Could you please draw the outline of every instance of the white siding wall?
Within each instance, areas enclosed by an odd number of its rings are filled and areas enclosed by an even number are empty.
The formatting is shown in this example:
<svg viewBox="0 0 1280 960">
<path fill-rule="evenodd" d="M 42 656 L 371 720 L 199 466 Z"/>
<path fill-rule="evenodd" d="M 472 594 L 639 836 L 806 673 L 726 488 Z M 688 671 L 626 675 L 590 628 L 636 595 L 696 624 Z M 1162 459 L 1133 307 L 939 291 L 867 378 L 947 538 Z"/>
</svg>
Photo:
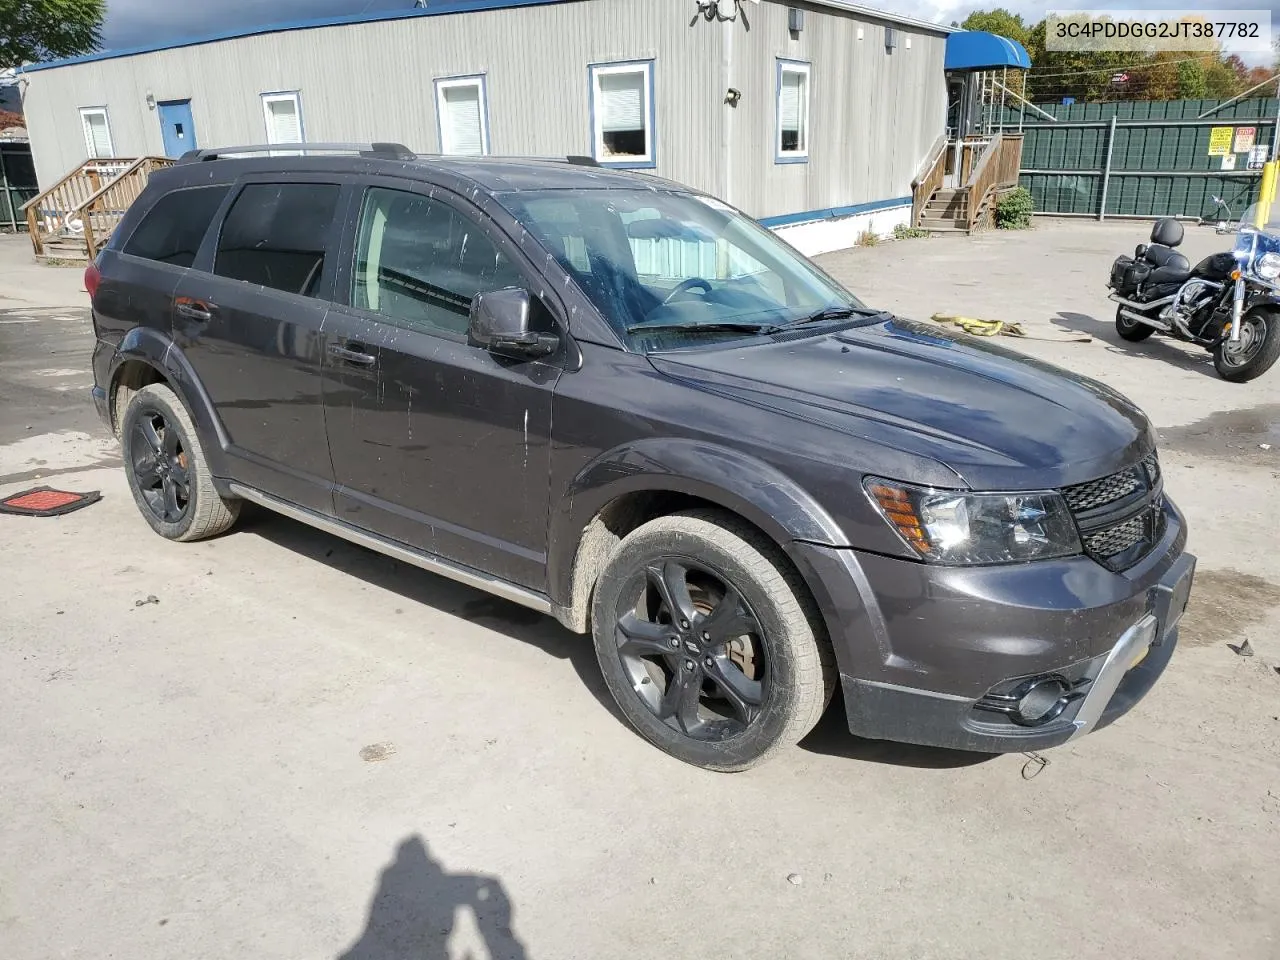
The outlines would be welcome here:
<svg viewBox="0 0 1280 960">
<path fill-rule="evenodd" d="M 148 92 L 158 101 L 190 99 L 198 141 L 202 147 L 265 142 L 261 93 L 298 90 L 307 141 L 398 141 L 424 153 L 440 150 L 433 80 L 452 76 L 486 74 L 491 151 L 496 154 L 560 156 L 591 153 L 588 63 L 654 58 L 657 174 L 718 194 L 760 218 L 905 196 L 915 170 L 944 124 L 943 35 L 899 28 L 900 48 L 885 55 L 882 24 L 809 6 L 806 28 L 796 41 L 787 30 L 787 3 L 744 4 L 750 24 L 689 22 L 694 5 L 685 0 L 582 0 L 550 5 L 280 32 L 31 72 L 25 106 L 39 182 L 47 187 L 86 158 L 79 107 L 107 106 L 116 156 L 163 153 L 158 114 L 145 106 Z M 774 164 L 776 56 L 813 61 L 811 162 Z M 723 102 L 730 85 L 744 94 L 737 108 Z"/>
</svg>

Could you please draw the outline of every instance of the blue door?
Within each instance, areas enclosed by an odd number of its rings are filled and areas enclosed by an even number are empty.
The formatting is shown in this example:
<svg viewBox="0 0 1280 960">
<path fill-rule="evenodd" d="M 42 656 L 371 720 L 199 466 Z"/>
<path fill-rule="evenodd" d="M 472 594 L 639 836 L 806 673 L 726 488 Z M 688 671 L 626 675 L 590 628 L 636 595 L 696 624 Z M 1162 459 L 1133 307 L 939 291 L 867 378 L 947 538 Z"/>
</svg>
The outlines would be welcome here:
<svg viewBox="0 0 1280 960">
<path fill-rule="evenodd" d="M 190 150 L 196 149 L 197 145 L 191 109 L 190 100 L 163 102 L 157 105 L 161 125 L 165 152 L 168 157 L 175 158 Z"/>
</svg>

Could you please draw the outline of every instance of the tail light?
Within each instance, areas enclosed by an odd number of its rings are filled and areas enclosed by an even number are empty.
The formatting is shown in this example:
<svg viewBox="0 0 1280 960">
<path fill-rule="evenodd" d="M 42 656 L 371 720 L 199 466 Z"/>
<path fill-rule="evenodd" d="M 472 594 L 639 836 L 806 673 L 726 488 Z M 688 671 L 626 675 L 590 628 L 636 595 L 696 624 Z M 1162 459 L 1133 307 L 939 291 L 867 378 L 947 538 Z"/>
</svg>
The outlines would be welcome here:
<svg viewBox="0 0 1280 960">
<path fill-rule="evenodd" d="M 84 285 L 92 301 L 95 297 L 101 281 L 101 273 L 96 262 L 92 262 L 86 269 L 84 275 Z"/>
</svg>

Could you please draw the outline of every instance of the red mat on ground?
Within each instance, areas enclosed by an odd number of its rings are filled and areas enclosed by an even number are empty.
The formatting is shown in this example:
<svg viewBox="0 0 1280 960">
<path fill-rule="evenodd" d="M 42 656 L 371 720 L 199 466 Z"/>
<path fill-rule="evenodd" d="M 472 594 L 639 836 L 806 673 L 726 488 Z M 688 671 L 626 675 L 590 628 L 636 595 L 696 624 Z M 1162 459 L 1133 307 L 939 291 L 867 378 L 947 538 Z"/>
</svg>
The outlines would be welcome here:
<svg viewBox="0 0 1280 960">
<path fill-rule="evenodd" d="M 0 513 L 33 516 L 56 516 L 68 513 L 96 502 L 102 498 L 98 491 L 83 493 L 56 490 L 49 487 L 37 487 L 0 499 Z"/>
</svg>

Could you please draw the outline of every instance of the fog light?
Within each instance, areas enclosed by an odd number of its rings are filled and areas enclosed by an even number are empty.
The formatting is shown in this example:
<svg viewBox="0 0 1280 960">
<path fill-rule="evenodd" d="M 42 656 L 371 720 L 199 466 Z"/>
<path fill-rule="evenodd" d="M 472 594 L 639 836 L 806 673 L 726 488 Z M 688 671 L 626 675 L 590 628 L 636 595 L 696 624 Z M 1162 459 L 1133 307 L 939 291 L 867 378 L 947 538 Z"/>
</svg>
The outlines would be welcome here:
<svg viewBox="0 0 1280 960">
<path fill-rule="evenodd" d="M 1015 695 L 1019 694 L 1013 716 L 1015 722 L 1028 726 L 1038 726 L 1057 718 L 1067 706 L 1069 689 L 1059 678 L 1049 677 L 1034 681 Z"/>
</svg>

